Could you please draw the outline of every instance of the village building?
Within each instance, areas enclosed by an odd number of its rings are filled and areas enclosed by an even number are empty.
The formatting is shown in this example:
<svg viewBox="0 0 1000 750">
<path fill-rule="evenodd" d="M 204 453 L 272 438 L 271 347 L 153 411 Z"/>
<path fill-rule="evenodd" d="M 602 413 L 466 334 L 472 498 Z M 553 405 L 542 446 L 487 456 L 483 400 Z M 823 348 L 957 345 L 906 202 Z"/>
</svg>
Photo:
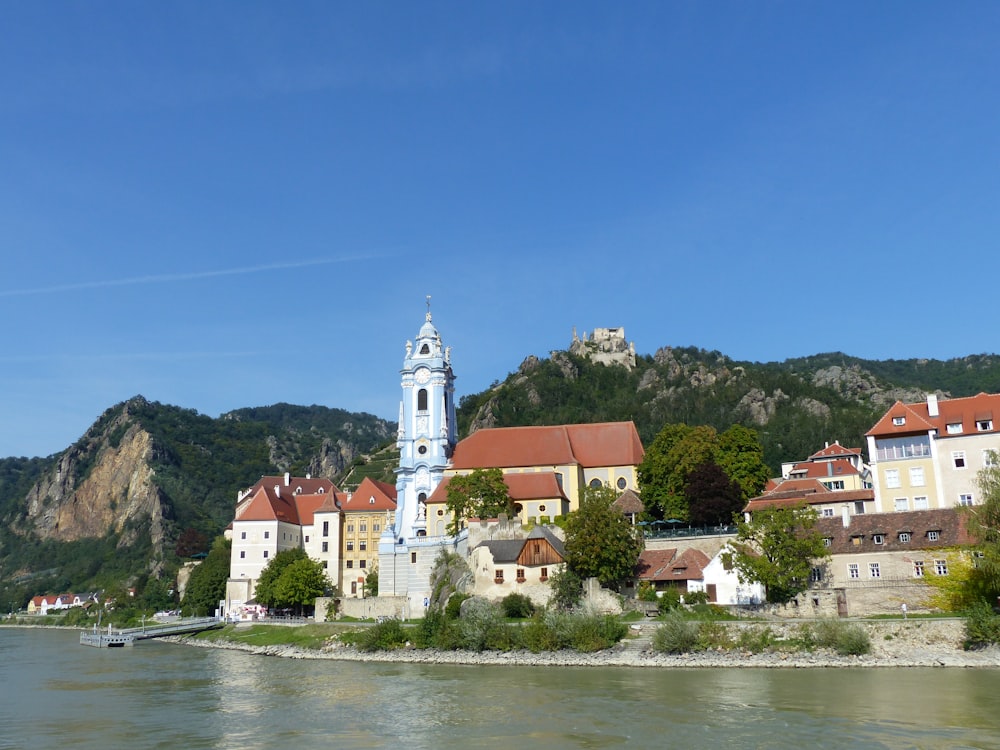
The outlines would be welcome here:
<svg viewBox="0 0 1000 750">
<path fill-rule="evenodd" d="M 235 616 L 254 604 L 255 587 L 262 571 L 276 554 L 282 551 L 299 548 L 304 549 L 309 557 L 319 561 L 334 584 L 340 586 L 341 532 L 341 514 L 337 489 L 329 479 L 293 476 L 287 473 L 282 476 L 262 476 L 253 486 L 238 495 L 234 521 L 227 533 L 232 540 L 229 577 L 223 609 L 226 616 Z"/>
<path fill-rule="evenodd" d="M 470 553 L 469 564 L 474 576 L 474 590 L 476 595 L 499 599 L 516 592 L 528 597 L 537 605 L 546 605 L 551 597 L 551 588 L 548 584 L 549 579 L 565 567 L 565 550 L 562 539 L 549 528 L 536 526 L 526 536 L 504 539 L 487 539 L 478 544 Z"/>
<path fill-rule="evenodd" d="M 1000 395 L 981 393 L 972 397 L 940 400 L 936 394 L 928 394 L 925 401 L 917 403 L 895 402 L 867 434 L 869 455 L 872 467 L 878 510 L 882 512 L 931 509 L 973 505 L 977 503 L 979 491 L 976 480 L 979 471 L 994 464 L 996 451 L 1000 450 Z"/>
<path fill-rule="evenodd" d="M 378 545 L 383 529 L 392 521 L 396 508 L 396 487 L 365 477 L 354 492 L 348 494 L 341 504 L 343 519 L 343 544 L 341 578 L 342 582 L 341 595 L 347 597 L 361 597 L 372 594 L 366 586 L 366 579 L 371 571 L 377 569 L 378 557 Z"/>
<path fill-rule="evenodd" d="M 927 582 L 936 576 L 947 576 L 958 557 L 969 557 L 971 543 L 963 512 L 956 508 L 880 513 L 819 519 L 815 530 L 821 535 L 831 557 L 813 568 L 810 589 L 798 599 L 799 610 L 843 616 L 858 616 L 899 613 L 904 603 L 910 612 L 932 609 L 929 599 L 935 590 Z M 821 598 L 820 594 L 833 594 L 833 600 Z M 834 611 L 820 611 L 834 606 Z"/>
</svg>

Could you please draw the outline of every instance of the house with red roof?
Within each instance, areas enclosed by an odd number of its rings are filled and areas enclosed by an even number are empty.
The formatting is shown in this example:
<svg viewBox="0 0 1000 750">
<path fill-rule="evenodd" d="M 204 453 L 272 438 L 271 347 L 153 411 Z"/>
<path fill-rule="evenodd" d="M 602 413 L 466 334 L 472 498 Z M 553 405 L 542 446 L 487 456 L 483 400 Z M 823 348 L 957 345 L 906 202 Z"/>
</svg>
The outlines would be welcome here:
<svg viewBox="0 0 1000 750">
<path fill-rule="evenodd" d="M 551 576 L 561 571 L 565 566 L 565 549 L 562 540 L 551 528 L 536 526 L 525 536 L 502 539 L 484 539 L 470 553 L 469 563 L 474 575 L 474 590 L 476 595 L 500 599 L 512 593 L 518 593 L 528 597 L 539 606 L 547 604 L 551 596 L 551 588 L 547 583 Z"/>
<path fill-rule="evenodd" d="M 397 490 L 395 486 L 365 477 L 354 492 L 347 494 L 340 504 L 343 520 L 343 544 L 341 566 L 342 596 L 361 597 L 367 593 L 365 585 L 367 576 L 377 566 L 379 538 L 387 524 L 391 525 L 397 506 Z"/>
<path fill-rule="evenodd" d="M 262 571 L 279 551 L 303 548 L 310 558 L 320 561 L 334 585 L 340 586 L 341 534 L 341 495 L 331 481 L 323 478 L 294 477 L 287 473 L 282 476 L 263 476 L 251 487 L 238 495 L 234 519 L 228 532 L 232 539 L 230 572 L 224 609 L 229 616 L 252 602 L 256 583 Z"/>
<path fill-rule="evenodd" d="M 876 507 L 880 512 L 934 509 L 973 505 L 979 501 L 976 476 L 981 469 L 993 465 L 996 451 L 1000 450 L 1000 394 L 981 393 L 973 397 L 946 399 L 929 393 L 925 401 L 914 403 L 895 402 L 866 434 L 876 497 Z"/>
</svg>

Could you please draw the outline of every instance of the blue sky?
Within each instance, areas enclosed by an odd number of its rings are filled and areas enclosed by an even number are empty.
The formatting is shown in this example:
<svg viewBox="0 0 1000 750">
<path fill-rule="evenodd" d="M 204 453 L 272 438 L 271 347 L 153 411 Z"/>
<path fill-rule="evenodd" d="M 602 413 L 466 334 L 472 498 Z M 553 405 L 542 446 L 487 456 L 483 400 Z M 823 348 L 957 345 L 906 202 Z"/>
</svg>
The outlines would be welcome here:
<svg viewBox="0 0 1000 750">
<path fill-rule="evenodd" d="M 861 2 L 402 3 L 93 2 L 0 3 L 0 309 L 5 345 L 0 353 L 0 456 L 46 455 L 66 449 L 107 407 L 137 394 L 213 416 L 235 408 L 276 403 L 321 404 L 395 418 L 405 341 L 416 336 L 430 294 L 435 323 L 452 349 L 459 395 L 478 392 L 516 368 L 525 356 L 568 347 L 573 332 L 621 325 L 642 354 L 664 346 L 701 346 L 740 359 L 767 361 L 837 350 L 868 358 L 952 357 L 995 351 L 1000 224 L 1000 5 L 995 3 Z"/>
</svg>

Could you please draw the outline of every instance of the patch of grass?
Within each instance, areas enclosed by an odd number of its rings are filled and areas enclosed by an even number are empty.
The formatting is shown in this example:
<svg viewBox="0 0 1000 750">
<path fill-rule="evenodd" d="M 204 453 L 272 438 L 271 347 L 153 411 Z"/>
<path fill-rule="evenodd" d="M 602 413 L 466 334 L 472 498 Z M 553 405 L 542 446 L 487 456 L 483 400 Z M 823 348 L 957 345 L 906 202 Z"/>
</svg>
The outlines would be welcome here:
<svg viewBox="0 0 1000 750">
<path fill-rule="evenodd" d="M 312 650 L 321 650 L 330 639 L 344 632 L 346 627 L 328 623 L 318 623 L 291 627 L 260 624 L 243 627 L 228 625 L 221 629 L 201 632 L 191 637 L 211 641 L 230 641 L 255 646 L 287 645 Z"/>
</svg>

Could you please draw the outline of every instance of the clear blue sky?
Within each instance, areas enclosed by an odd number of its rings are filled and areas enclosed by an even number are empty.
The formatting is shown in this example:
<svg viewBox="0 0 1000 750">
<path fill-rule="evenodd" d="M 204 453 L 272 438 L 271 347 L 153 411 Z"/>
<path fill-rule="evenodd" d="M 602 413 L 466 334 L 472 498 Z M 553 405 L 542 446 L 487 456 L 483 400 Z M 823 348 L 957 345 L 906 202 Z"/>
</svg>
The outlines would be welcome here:
<svg viewBox="0 0 1000 750">
<path fill-rule="evenodd" d="M 106 408 L 135 394 L 209 414 L 284 401 L 366 411 L 394 420 L 399 402 L 398 370 L 431 295 L 435 323 L 452 349 L 459 396 L 479 391 L 516 368 L 525 356 L 568 347 L 573 329 L 622 326 L 641 354 L 666 346 L 701 346 L 736 358 L 766 361 L 836 350 L 867 358 L 946 358 L 996 350 L 1000 188 L 1000 4 L 993 2 L 506 2 L 502 3 L 20 2 L 0 0 L 0 320 L 0 456 L 46 455 L 66 449 Z"/>
</svg>

